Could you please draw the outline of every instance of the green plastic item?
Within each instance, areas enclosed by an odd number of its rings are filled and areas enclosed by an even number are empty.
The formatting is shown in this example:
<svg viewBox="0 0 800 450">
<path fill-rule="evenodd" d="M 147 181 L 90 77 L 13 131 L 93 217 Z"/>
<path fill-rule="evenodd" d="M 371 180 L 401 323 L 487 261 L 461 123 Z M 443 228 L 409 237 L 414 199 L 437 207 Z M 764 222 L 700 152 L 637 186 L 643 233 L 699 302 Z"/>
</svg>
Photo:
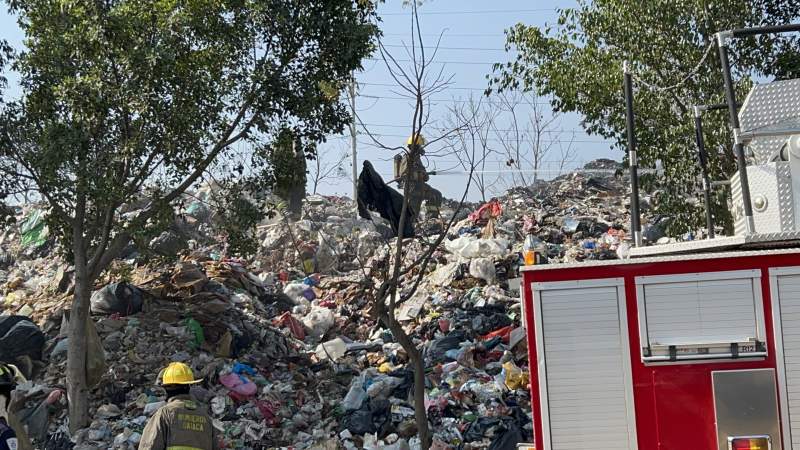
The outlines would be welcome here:
<svg viewBox="0 0 800 450">
<path fill-rule="evenodd" d="M 192 318 L 187 318 L 185 321 L 185 325 L 192 334 L 194 336 L 194 340 L 190 344 L 193 349 L 199 348 L 203 345 L 205 341 L 203 328 L 199 322 Z"/>
<path fill-rule="evenodd" d="M 44 245 L 49 234 L 44 219 L 44 213 L 40 210 L 35 210 L 29 214 L 22 224 L 20 229 L 21 235 L 21 242 L 22 246 L 27 247 L 33 246 L 35 248 Z"/>
</svg>

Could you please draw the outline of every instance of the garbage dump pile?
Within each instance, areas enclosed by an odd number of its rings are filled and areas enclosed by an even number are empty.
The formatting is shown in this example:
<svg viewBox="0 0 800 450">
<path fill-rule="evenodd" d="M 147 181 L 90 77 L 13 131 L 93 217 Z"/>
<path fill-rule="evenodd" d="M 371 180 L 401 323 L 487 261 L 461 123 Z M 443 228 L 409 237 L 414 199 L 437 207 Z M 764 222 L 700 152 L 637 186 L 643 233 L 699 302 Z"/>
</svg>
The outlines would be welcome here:
<svg viewBox="0 0 800 450">
<path fill-rule="evenodd" d="M 72 435 L 68 433 L 65 381 L 69 310 L 73 283 L 72 269 L 61 260 L 36 205 L 19 208 L 18 225 L 6 229 L 0 241 L 0 276 L 4 297 L 0 302 L 0 360 L 16 364 L 30 380 L 20 386 L 14 408 L 37 449 L 135 449 L 147 419 L 165 402 L 165 392 L 157 383 L 159 371 L 171 361 L 185 361 L 204 382 L 192 388 L 193 396 L 209 405 L 222 448 L 369 449 L 418 449 L 413 398 L 413 375 L 402 347 L 370 314 L 373 292 L 368 281 L 379 285 L 386 261 L 396 242 L 389 224 L 376 216 L 374 221 L 357 218 L 353 200 L 316 196 L 306 198 L 302 219 L 292 222 L 277 216 L 257 228 L 261 244 L 258 254 L 245 260 L 226 257 L 225 241 L 215 234 L 213 213 L 194 195 L 176 215 L 176 224 L 144 249 L 131 248 L 97 283 L 91 299 L 92 320 L 87 323 L 91 426 Z M 527 346 L 520 302 L 520 267 L 525 263 L 567 262 L 613 258 L 626 249 L 625 232 L 628 221 L 624 181 L 611 175 L 576 173 L 509 192 L 483 205 L 465 205 L 434 255 L 414 296 L 397 307 L 396 317 L 423 351 L 426 370 L 426 405 L 436 449 L 507 449 L 532 439 Z M 405 261 L 415 261 L 438 230 L 434 219 L 420 224 L 416 240 L 406 240 Z M 440 213 L 445 218 L 451 217 L 457 204 L 449 201 Z M 619 168 L 613 161 L 598 161 L 588 168 Z M 406 287 L 421 268 L 414 269 L 400 285 Z"/>
</svg>

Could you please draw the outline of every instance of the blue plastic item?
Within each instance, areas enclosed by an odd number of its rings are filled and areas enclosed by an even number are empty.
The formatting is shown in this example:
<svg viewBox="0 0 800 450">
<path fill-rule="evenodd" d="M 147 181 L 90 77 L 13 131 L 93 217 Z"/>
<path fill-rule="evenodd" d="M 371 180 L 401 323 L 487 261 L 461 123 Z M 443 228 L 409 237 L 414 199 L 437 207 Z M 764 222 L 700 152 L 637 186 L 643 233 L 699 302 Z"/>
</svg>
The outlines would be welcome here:
<svg viewBox="0 0 800 450">
<path fill-rule="evenodd" d="M 234 364 L 232 372 L 240 375 L 244 373 L 253 376 L 257 374 L 257 371 L 249 365 L 238 362 Z"/>
</svg>

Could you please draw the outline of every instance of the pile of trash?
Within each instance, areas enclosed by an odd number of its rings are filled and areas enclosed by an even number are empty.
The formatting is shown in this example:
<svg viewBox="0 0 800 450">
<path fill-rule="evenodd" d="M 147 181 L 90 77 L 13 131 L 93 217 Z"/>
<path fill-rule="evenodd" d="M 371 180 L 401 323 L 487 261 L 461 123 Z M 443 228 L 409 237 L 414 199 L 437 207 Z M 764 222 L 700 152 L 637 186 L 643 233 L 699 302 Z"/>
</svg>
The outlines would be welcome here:
<svg viewBox="0 0 800 450">
<path fill-rule="evenodd" d="M 414 376 L 406 351 L 373 314 L 375 290 L 393 266 L 389 258 L 397 244 L 391 224 L 376 215 L 370 220 L 357 217 L 355 201 L 314 195 L 306 199 L 302 217 L 296 221 L 277 215 L 258 226 L 259 252 L 248 259 L 230 258 L 214 224 L 213 212 L 201 200 L 208 192 L 194 194 L 177 213 L 175 225 L 149 244 L 150 250 L 173 259 L 141 257 L 148 253 L 132 247 L 97 283 L 91 299 L 92 320 L 88 323 L 91 426 L 72 435 L 68 431 L 65 382 L 69 314 L 74 274 L 59 256 L 35 205 L 19 208 L 18 224 L 0 236 L 0 360 L 17 364 L 30 380 L 20 386 L 16 412 L 38 449 L 135 449 L 147 419 L 165 402 L 165 392 L 158 384 L 158 373 L 171 361 L 186 362 L 203 381 L 191 393 L 209 406 L 222 448 L 369 449 L 418 449 L 414 402 Z M 417 238 L 404 240 L 403 267 L 410 267 L 402 280 L 395 317 L 423 354 L 425 370 L 425 404 L 436 449 L 511 449 L 532 439 L 528 350 L 520 300 L 521 265 L 617 258 L 628 250 L 626 182 L 613 174 L 575 173 L 513 190 L 482 205 L 444 204 L 440 218 L 424 218 L 417 228 Z M 426 266 L 414 265 L 442 232 L 446 235 Z M 619 169 L 620 164 L 601 160 L 591 167 Z"/>
</svg>

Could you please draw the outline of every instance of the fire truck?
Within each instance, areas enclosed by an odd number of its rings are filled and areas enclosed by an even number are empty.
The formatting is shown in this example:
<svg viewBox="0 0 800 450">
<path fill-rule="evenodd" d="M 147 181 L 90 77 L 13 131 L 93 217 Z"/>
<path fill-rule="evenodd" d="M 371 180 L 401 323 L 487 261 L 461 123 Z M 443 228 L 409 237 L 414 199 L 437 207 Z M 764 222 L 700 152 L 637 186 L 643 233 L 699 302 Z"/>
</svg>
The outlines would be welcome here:
<svg viewBox="0 0 800 450">
<path fill-rule="evenodd" d="M 638 181 L 631 79 L 627 66 L 623 75 L 628 115 L 628 147 L 631 176 L 631 209 L 634 246 L 627 259 L 530 266 L 523 268 L 523 305 L 529 355 L 535 448 L 539 450 L 800 450 L 800 79 L 757 84 L 744 99 L 736 99 L 728 57 L 730 41 L 743 37 L 800 31 L 800 24 L 721 31 L 716 35 L 725 84 L 726 105 L 695 108 L 699 150 L 706 194 L 711 189 L 706 170 L 700 117 L 705 110 L 727 108 L 734 137 L 733 150 L 739 170 L 730 179 L 736 234 L 656 246 L 642 246 L 638 207 Z M 713 222 L 708 214 L 709 232 L 713 232 Z"/>
</svg>

